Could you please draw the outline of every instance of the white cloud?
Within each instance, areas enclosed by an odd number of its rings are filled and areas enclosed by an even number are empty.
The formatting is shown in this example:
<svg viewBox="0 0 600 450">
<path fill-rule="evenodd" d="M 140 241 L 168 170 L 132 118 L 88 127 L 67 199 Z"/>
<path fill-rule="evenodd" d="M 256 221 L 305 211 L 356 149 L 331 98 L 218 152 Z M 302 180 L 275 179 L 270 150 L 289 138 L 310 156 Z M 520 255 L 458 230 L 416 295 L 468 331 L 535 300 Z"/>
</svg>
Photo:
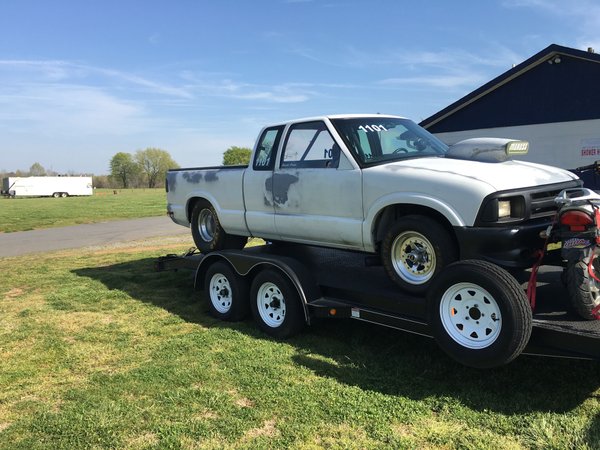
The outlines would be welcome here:
<svg viewBox="0 0 600 450">
<path fill-rule="evenodd" d="M 566 26 L 578 31 L 573 42 L 567 43 L 580 49 L 586 49 L 591 46 L 597 49 L 600 44 L 597 31 L 600 26 L 600 3 L 594 0 L 571 0 L 568 2 L 561 0 L 506 0 L 503 5 L 509 8 L 528 8 L 557 18 L 564 22 Z"/>
<path fill-rule="evenodd" d="M 143 130 L 144 110 L 139 104 L 114 97 L 101 90 L 80 85 L 58 85 L 37 84 L 18 86 L 18 89 L 0 88 L 0 122 L 2 128 L 12 133 L 36 133 L 67 136 L 71 135 L 116 134 L 135 132 Z"/>
<path fill-rule="evenodd" d="M 432 76 L 402 77 L 384 79 L 378 82 L 378 84 L 390 86 L 411 85 L 415 85 L 426 86 L 436 88 L 471 88 L 485 82 L 487 78 L 481 74 L 476 74 L 467 73 L 463 74 L 456 74 L 452 75 L 448 74 L 444 75 Z"/>
</svg>

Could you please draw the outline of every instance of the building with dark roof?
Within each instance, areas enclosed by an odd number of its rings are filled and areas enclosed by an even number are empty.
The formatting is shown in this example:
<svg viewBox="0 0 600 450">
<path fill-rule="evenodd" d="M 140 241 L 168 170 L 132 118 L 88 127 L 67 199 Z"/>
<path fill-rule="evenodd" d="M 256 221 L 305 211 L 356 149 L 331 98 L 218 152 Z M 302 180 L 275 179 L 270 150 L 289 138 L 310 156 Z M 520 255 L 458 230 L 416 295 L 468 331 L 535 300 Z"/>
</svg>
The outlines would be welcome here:
<svg viewBox="0 0 600 450">
<path fill-rule="evenodd" d="M 553 44 L 428 118 L 422 121 L 421 125 L 447 143 L 452 144 L 471 137 L 502 137 L 526 140 L 530 142 L 529 154 L 519 159 L 571 169 L 590 164 L 600 159 L 600 56 L 590 48 L 587 52 Z"/>
</svg>

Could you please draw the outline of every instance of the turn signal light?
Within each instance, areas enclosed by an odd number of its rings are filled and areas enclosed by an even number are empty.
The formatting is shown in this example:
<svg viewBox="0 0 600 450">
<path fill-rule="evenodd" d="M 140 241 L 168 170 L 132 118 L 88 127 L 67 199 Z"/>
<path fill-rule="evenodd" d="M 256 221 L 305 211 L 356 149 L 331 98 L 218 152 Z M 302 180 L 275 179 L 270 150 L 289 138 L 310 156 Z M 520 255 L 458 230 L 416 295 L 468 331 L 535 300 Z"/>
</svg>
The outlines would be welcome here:
<svg viewBox="0 0 600 450">
<path fill-rule="evenodd" d="M 593 218 L 588 214 L 582 211 L 575 210 L 573 211 L 568 211 L 560 217 L 560 224 L 563 225 L 569 226 L 570 231 L 577 232 L 585 231 L 587 227 L 594 223 Z"/>
</svg>

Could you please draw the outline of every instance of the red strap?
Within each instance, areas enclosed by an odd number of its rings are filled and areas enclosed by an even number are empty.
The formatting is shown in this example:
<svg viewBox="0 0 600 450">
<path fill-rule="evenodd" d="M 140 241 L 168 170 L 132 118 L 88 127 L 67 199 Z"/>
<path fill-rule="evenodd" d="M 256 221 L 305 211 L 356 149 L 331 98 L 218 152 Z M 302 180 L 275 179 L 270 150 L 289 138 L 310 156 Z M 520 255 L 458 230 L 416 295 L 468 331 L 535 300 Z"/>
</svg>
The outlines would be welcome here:
<svg viewBox="0 0 600 450">
<path fill-rule="evenodd" d="M 528 283 L 527 290 L 527 297 L 529 301 L 532 311 L 535 311 L 536 301 L 537 273 L 544 257 L 549 239 L 553 228 L 558 218 L 558 210 L 554 216 L 553 215 L 552 223 L 550 227 L 550 232 L 546 236 L 544 244 L 541 250 L 537 250 L 534 255 L 537 259 L 532 268 L 531 275 Z"/>
<path fill-rule="evenodd" d="M 598 320 L 600 320 L 600 305 L 599 303 L 591 312 L 594 317 Z"/>
<path fill-rule="evenodd" d="M 542 261 L 544 256 L 544 250 L 537 250 L 534 256 L 538 258 L 537 259 L 532 268 L 527 288 L 527 297 L 529 301 L 532 311 L 535 311 L 536 300 L 537 274 Z"/>
<path fill-rule="evenodd" d="M 595 281 L 600 282 L 600 280 L 596 275 L 593 268 L 593 263 L 597 255 L 593 252 L 591 256 L 590 255 L 590 260 L 587 267 L 589 276 L 593 278 Z M 592 316 L 593 316 L 598 320 L 600 320 L 600 305 L 599 303 L 591 312 Z"/>
</svg>

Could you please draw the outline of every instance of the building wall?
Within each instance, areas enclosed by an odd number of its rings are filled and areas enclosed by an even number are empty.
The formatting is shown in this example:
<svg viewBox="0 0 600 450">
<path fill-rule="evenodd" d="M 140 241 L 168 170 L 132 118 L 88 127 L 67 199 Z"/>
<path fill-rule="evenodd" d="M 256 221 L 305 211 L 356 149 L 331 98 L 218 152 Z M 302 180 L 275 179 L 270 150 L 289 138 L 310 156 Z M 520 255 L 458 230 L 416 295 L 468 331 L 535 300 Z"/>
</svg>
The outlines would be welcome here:
<svg viewBox="0 0 600 450">
<path fill-rule="evenodd" d="M 481 129 L 453 132 L 433 133 L 441 140 L 450 145 L 462 140 L 477 137 L 493 137 L 510 138 L 529 141 L 530 146 L 528 155 L 517 158 L 521 160 L 555 166 L 567 169 L 572 169 L 590 164 L 600 159 L 600 119 L 575 121 Z"/>
</svg>

